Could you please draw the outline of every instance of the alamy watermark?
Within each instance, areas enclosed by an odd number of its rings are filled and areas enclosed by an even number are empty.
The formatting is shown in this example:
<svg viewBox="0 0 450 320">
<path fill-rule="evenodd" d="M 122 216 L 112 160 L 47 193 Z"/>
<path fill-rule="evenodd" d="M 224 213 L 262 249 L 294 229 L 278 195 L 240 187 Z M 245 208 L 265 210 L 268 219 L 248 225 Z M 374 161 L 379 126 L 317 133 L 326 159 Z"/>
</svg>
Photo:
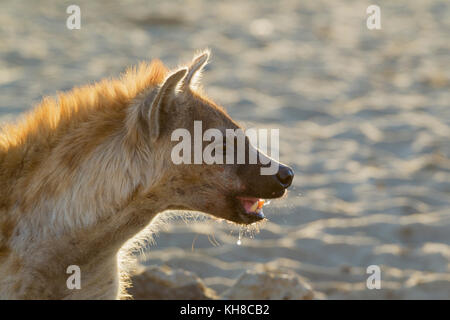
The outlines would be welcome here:
<svg viewBox="0 0 450 320">
<path fill-rule="evenodd" d="M 69 5 L 66 10 L 66 14 L 70 14 L 66 21 L 66 26 L 69 30 L 73 30 L 75 29 L 79 30 L 81 27 L 81 10 L 79 6 L 77 5 Z"/>
<path fill-rule="evenodd" d="M 273 175 L 277 173 L 279 165 L 278 161 L 279 157 L 279 129 L 249 129 L 245 130 L 239 129 L 226 129 L 224 134 L 221 130 L 214 128 L 207 129 L 203 133 L 202 126 L 202 121 L 194 121 L 193 145 L 192 140 L 191 132 L 184 128 L 180 128 L 173 131 L 171 135 L 171 141 L 181 141 L 173 147 L 171 154 L 171 159 L 174 164 L 236 164 L 257 164 L 258 162 L 264 165 L 260 170 L 261 175 Z M 248 153 L 246 156 L 246 136 L 249 140 Z M 267 155 L 269 147 L 268 136 L 270 132 L 270 157 Z M 203 142 L 210 142 L 204 149 Z"/>
<path fill-rule="evenodd" d="M 379 266 L 377 265 L 369 265 L 366 270 L 367 274 L 370 274 L 366 281 L 366 285 L 369 290 L 376 289 L 381 289 L 381 270 Z"/>
<path fill-rule="evenodd" d="M 66 283 L 67 288 L 71 290 L 76 289 L 78 290 L 81 289 L 81 270 L 79 266 L 75 265 L 71 265 L 67 267 L 66 272 L 68 274 L 72 274 L 67 278 Z"/>
<path fill-rule="evenodd" d="M 366 25 L 369 30 L 377 30 L 381 29 L 381 10 L 379 6 L 377 5 L 371 5 L 367 7 L 366 12 L 366 13 L 371 15 L 369 16 L 368 16 L 366 21 Z"/>
</svg>

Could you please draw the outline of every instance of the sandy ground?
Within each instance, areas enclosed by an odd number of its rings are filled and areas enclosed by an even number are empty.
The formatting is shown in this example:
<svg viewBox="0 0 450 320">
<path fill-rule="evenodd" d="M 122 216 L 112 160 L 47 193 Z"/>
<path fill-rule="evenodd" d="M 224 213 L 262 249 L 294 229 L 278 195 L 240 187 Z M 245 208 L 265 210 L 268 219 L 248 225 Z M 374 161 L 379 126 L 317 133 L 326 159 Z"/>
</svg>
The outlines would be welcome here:
<svg viewBox="0 0 450 320">
<path fill-rule="evenodd" d="M 431 298 L 448 299 L 450 295 L 450 7 L 449 1 L 377 1 L 381 8 L 382 30 L 370 31 L 366 28 L 366 7 L 373 2 L 357 1 L 282 0 L 278 2 L 242 1 L 105 1 L 95 4 L 90 1 L 77 1 L 81 8 L 82 20 L 81 30 L 69 30 L 65 27 L 66 9 L 73 1 L 23 1 L 3 0 L 0 12 L 0 121 L 12 119 L 47 95 L 108 76 L 116 76 L 129 65 L 158 56 L 171 67 L 189 60 L 196 49 L 211 47 L 213 56 L 203 80 L 209 95 L 225 106 L 233 117 L 248 126 L 280 129 L 280 159 L 294 167 L 296 174 L 294 185 L 286 199 L 274 202 L 265 210 L 268 220 L 257 233 L 247 234 L 241 246 L 236 245 L 238 228 L 227 223 L 174 221 L 160 232 L 145 259 L 147 264 L 165 264 L 194 272 L 219 293 L 225 291 L 245 269 L 277 269 L 297 272 L 328 298 Z M 380 265 L 382 281 L 380 290 L 368 290 L 366 268 L 370 265 Z"/>
</svg>

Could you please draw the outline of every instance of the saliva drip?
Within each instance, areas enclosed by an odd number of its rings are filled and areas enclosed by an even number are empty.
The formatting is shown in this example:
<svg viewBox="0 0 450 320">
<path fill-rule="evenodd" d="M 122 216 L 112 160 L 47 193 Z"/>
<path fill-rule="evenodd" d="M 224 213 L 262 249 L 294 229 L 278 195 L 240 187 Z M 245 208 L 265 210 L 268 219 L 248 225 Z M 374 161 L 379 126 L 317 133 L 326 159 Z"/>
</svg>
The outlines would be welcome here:
<svg viewBox="0 0 450 320">
<path fill-rule="evenodd" d="M 236 243 L 239 247 L 242 243 L 242 237 L 243 231 L 243 227 L 241 226 L 239 230 L 239 234 L 238 239 Z"/>
</svg>

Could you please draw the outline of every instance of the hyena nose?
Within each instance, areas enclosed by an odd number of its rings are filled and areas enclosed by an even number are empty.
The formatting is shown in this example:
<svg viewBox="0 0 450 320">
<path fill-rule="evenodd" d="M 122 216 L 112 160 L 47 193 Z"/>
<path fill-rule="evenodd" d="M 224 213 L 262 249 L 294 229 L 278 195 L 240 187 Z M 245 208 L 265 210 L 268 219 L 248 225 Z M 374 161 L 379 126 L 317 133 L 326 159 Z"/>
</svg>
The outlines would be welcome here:
<svg viewBox="0 0 450 320">
<path fill-rule="evenodd" d="M 279 182 L 284 188 L 288 188 L 291 184 L 293 180 L 294 176 L 294 173 L 292 169 L 288 167 L 284 166 L 280 166 L 277 174 L 276 175 L 277 178 Z"/>
</svg>

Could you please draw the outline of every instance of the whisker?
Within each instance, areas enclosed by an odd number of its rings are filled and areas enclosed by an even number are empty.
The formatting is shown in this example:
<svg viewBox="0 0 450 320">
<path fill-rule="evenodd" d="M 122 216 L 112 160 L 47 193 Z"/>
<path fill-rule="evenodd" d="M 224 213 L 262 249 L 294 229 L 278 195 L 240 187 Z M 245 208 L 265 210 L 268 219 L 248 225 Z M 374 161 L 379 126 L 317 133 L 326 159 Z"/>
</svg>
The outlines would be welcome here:
<svg viewBox="0 0 450 320">
<path fill-rule="evenodd" d="M 197 239 L 199 235 L 200 234 L 196 234 L 192 242 L 191 249 L 192 252 L 194 252 L 194 246 L 195 242 Z"/>
</svg>

